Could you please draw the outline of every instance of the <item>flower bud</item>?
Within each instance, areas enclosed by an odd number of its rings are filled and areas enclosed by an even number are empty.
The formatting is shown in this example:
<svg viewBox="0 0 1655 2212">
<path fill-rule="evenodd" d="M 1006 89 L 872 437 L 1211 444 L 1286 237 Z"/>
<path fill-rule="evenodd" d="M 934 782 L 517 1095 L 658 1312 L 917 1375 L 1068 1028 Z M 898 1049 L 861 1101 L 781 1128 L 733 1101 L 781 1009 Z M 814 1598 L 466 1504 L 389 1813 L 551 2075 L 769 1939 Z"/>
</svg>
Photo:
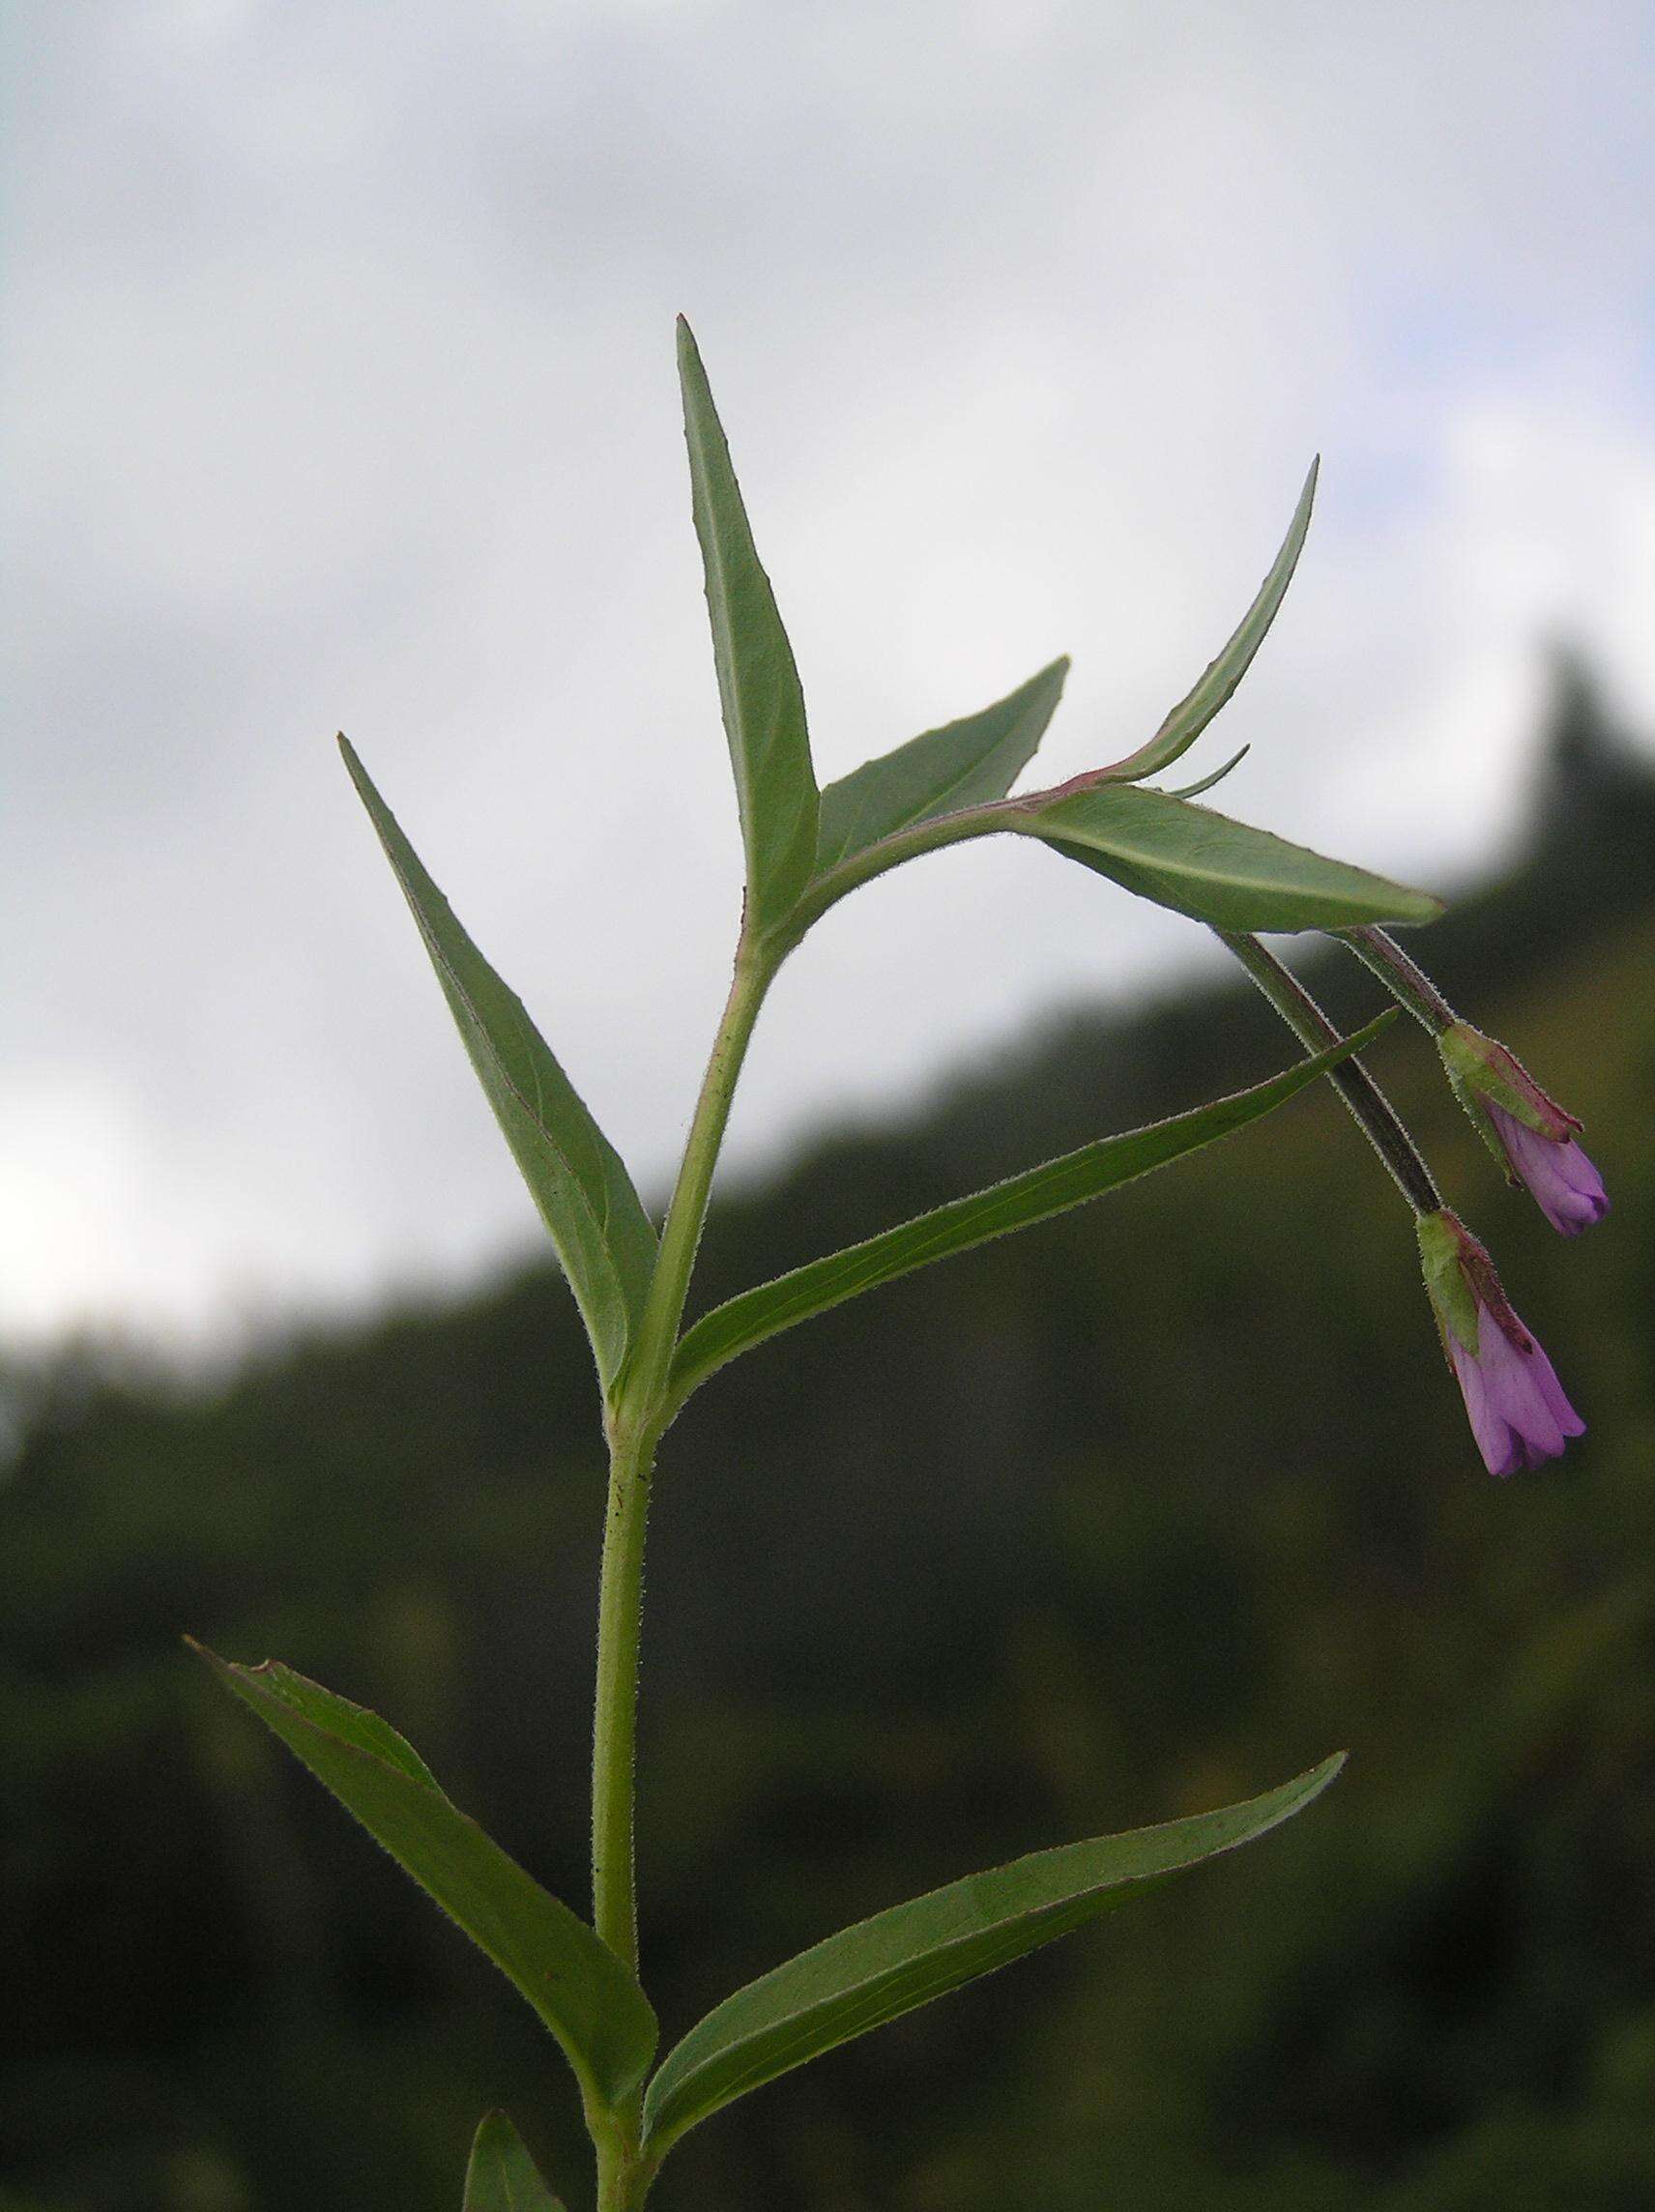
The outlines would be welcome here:
<svg viewBox="0 0 1655 2212">
<path fill-rule="evenodd" d="M 1505 1047 L 1463 1022 L 1456 1022 L 1438 1035 L 1437 1044 L 1450 1083 L 1481 1134 L 1513 1181 L 1527 1188 L 1554 1228 L 1571 1237 L 1604 1217 L 1610 1206 L 1600 1174 L 1574 1139 L 1582 1124 L 1546 1094 Z"/>
<path fill-rule="evenodd" d="M 1461 1388 L 1475 1441 L 1491 1473 L 1503 1476 L 1561 1455 L 1567 1440 L 1584 1433 L 1584 1424 L 1567 1400 L 1545 1353 L 1511 1309 L 1487 1252 L 1449 1209 L 1421 1215 L 1417 1227 L 1425 1280 L 1449 1365 Z"/>
</svg>

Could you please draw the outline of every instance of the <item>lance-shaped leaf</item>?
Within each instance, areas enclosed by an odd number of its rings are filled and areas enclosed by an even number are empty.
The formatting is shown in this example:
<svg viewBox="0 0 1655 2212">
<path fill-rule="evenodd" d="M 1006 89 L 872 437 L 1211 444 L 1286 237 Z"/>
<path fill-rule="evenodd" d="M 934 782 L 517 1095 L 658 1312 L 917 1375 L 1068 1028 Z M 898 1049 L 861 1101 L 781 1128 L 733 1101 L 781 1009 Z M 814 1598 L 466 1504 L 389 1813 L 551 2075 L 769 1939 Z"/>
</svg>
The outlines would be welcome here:
<svg viewBox="0 0 1655 2212">
<path fill-rule="evenodd" d="M 759 562 L 727 446 L 693 335 L 682 317 L 678 326 L 678 351 L 696 532 L 701 545 L 719 692 L 738 795 L 746 863 L 748 921 L 761 927 L 788 913 L 815 864 L 819 800 L 810 754 L 802 692 L 791 649 L 767 574 Z"/>
<path fill-rule="evenodd" d="M 685 2131 L 729 2102 L 815 2056 L 879 2026 L 1092 1920 L 1153 1883 L 1254 1839 L 1291 1817 L 1317 1796 L 1344 1763 L 1340 1754 L 1292 1782 L 1241 1806 L 1033 1854 L 1000 1869 L 968 1877 L 837 1934 L 737 1993 L 714 2009 L 667 2055 L 650 2085 L 645 2104 L 645 2147 L 661 2153 Z"/>
<path fill-rule="evenodd" d="M 1002 799 L 1036 750 L 1060 700 L 1070 663 L 1062 656 L 1020 687 L 982 712 L 924 733 L 833 783 L 822 793 L 817 863 L 822 872 L 897 831 L 941 815 Z"/>
<path fill-rule="evenodd" d="M 559 2041 L 588 2097 L 612 2106 L 638 2087 L 653 2052 L 657 2032 L 654 2015 L 633 1976 L 589 1926 L 545 1890 L 446 1796 L 415 1751 L 384 1720 L 276 1662 L 250 1667 L 229 1663 L 195 1645 L 226 1686 L 256 1713 L 514 1984 Z"/>
<path fill-rule="evenodd" d="M 1015 825 L 1149 901 L 1232 931 L 1293 932 L 1308 929 L 1337 930 L 1374 921 L 1426 922 L 1442 912 L 1439 900 L 1162 792 L 1104 783 L 1016 816 Z"/>
<path fill-rule="evenodd" d="M 618 1375 L 647 1296 L 657 1240 L 623 1161 L 603 1134 L 513 993 L 480 953 L 423 867 L 347 741 L 339 737 L 345 762 L 409 904 L 472 1062 L 556 1247 L 591 1337 L 601 1380 L 607 1388 Z"/>
<path fill-rule="evenodd" d="M 1239 626 L 1186 697 L 1174 708 L 1152 739 L 1108 771 L 1112 780 L 1132 782 L 1161 771 L 1188 750 L 1236 689 L 1269 629 L 1291 581 L 1310 524 L 1320 462 L 1311 465 L 1287 537 L 1262 587 Z"/>
<path fill-rule="evenodd" d="M 478 2128 L 468 2167 L 462 2212 L 565 2212 L 563 2205 L 547 2186 L 507 2113 L 497 2110 L 487 2114 Z"/>
<path fill-rule="evenodd" d="M 683 1334 L 670 1370 L 673 1400 L 681 1403 L 714 1371 L 763 1341 L 855 1296 L 930 1264 L 1061 1213 L 1176 1159 L 1269 1113 L 1335 1064 L 1369 1045 L 1396 1015 L 1391 1007 L 1354 1035 L 1261 1084 L 1139 1130 L 1106 1137 L 737 1295 L 702 1317 Z"/>
</svg>

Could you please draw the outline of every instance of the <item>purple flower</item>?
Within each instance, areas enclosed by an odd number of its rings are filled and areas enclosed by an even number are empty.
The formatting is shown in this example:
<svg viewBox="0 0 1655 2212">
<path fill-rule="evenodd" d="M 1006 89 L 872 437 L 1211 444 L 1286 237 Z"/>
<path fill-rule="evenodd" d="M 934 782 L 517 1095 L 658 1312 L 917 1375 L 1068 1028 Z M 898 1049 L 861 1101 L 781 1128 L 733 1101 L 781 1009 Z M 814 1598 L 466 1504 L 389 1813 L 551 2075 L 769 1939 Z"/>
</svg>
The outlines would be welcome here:
<svg viewBox="0 0 1655 2212">
<path fill-rule="evenodd" d="M 1506 1048 L 1461 1021 L 1439 1033 L 1438 1048 L 1455 1091 L 1513 1182 L 1527 1187 L 1553 1227 L 1566 1236 L 1576 1236 L 1607 1214 L 1609 1202 L 1601 1176 L 1575 1140 L 1582 1123 L 1544 1092 Z"/>
<path fill-rule="evenodd" d="M 1484 1097 L 1483 1105 L 1499 1138 L 1512 1175 L 1529 1190 L 1553 1227 L 1564 1236 L 1575 1236 L 1603 1218 L 1610 1205 L 1600 1174 L 1570 1133 L 1557 1138 L 1526 1125 L 1490 1097 Z"/>
<path fill-rule="evenodd" d="M 1582 1434 L 1585 1426 L 1565 1396 L 1546 1353 L 1513 1316 L 1503 1317 L 1479 1304 L 1479 1349 L 1473 1354 L 1449 1331 L 1444 1338 L 1449 1359 L 1464 1395 L 1472 1433 L 1490 1472 L 1501 1477 L 1561 1455 L 1567 1439 Z"/>
<path fill-rule="evenodd" d="M 1491 1474 L 1504 1476 L 1561 1455 L 1568 1439 L 1583 1434 L 1585 1424 L 1571 1406 L 1545 1353 L 1512 1310 L 1486 1251 L 1447 1208 L 1420 1217 L 1418 1231 L 1426 1283 L 1448 1361 L 1462 1391 L 1474 1439 Z"/>
</svg>

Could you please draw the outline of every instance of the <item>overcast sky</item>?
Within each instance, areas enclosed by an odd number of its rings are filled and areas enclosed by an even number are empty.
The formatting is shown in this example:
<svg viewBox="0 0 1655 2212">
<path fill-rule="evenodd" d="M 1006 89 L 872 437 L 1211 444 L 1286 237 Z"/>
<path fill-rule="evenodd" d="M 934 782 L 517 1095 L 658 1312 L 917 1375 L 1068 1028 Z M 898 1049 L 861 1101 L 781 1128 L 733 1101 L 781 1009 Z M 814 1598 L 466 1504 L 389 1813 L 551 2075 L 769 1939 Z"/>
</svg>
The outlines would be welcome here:
<svg viewBox="0 0 1655 2212">
<path fill-rule="evenodd" d="M 1005 691 L 1061 650 L 1076 667 L 1045 754 L 1051 779 L 1118 754 L 1143 738 L 1222 641 L 1271 558 L 1312 451 L 1325 454 L 1317 525 L 1285 616 L 1199 763 L 1254 741 L 1223 804 L 1387 872 L 1448 886 L 1517 819 L 1546 635 L 1581 640 L 1630 720 L 1655 724 L 1655 19 L 1642 0 L 1345 6 L 1299 0 L 16 0 L 8 12 L 6 453 L 8 688 L 0 1153 L 0 1334 L 29 1338 L 93 1319 L 200 1334 L 268 1311 L 460 1276 L 534 1237 L 535 1222 L 331 742 L 346 728 L 430 867 L 653 1193 L 668 1172 L 728 972 L 740 861 L 689 513 L 671 341 L 676 310 L 695 324 L 805 684 L 822 776 Z M 1199 933 L 1016 840 L 939 856 L 836 912 L 782 975 L 734 1123 L 734 1163 L 760 1163 L 823 1118 L 883 1109 L 1050 1005 L 1209 958 Z"/>
</svg>

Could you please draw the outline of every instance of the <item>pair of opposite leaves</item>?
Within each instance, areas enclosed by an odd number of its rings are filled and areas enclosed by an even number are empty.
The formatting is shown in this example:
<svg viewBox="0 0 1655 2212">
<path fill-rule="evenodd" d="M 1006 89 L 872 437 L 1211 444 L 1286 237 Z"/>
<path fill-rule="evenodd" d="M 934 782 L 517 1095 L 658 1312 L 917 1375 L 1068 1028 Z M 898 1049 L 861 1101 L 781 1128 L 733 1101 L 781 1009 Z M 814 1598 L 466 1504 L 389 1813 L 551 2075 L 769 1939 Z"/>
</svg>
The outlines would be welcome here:
<svg viewBox="0 0 1655 2212">
<path fill-rule="evenodd" d="M 1339 1771 L 1342 1755 L 1249 1802 L 1148 1828 L 1040 1851 L 888 1909 L 829 1937 L 726 1998 L 683 2037 L 650 2076 L 659 2030 L 637 1979 L 584 1920 L 545 1890 L 449 1799 L 413 1748 L 382 1719 L 274 1662 L 247 1669 L 203 1654 L 218 1674 L 317 1776 L 515 1985 L 555 2037 L 574 2071 L 590 2121 L 642 2096 L 642 2155 L 658 2161 L 688 2129 L 746 2092 L 1100 1916 L 1132 1895 L 1265 1833 L 1309 1803 Z"/>
<path fill-rule="evenodd" d="M 849 889 L 936 843 L 1000 829 L 1034 835 L 1147 897 L 1225 928 L 1287 929 L 1429 918 L 1436 902 L 1189 804 L 1189 797 L 1137 788 L 1181 756 L 1235 688 L 1281 602 L 1308 525 L 1314 470 L 1280 555 L 1237 633 L 1147 745 L 1108 771 L 1025 800 L 1004 797 L 1045 733 L 1067 665 L 1059 661 L 982 713 L 927 733 L 818 793 L 797 671 L 751 536 L 694 340 L 681 324 L 680 352 L 692 479 L 721 697 L 742 820 L 748 930 L 788 944 Z M 1338 1769 L 1337 1758 L 1261 1798 L 1212 1814 L 1033 1854 L 896 1907 L 829 1938 L 717 2005 L 655 2070 L 644 2099 L 645 2153 L 658 2158 L 684 2131 L 739 2095 L 1093 1918 L 1137 1890 L 1263 1833 L 1316 1796 Z M 542 1888 L 447 1798 L 413 1748 L 381 1719 L 285 1668 L 234 1666 L 207 1655 L 216 1670 L 512 1980 L 566 2052 L 590 2112 L 614 2109 L 645 2084 L 658 2033 L 638 1981 L 587 1924 Z M 345 759 L 407 897 L 477 1071 L 557 1246 L 588 1329 L 606 1391 L 620 1379 L 655 1261 L 656 1237 L 628 1175 L 514 996 L 470 941 L 347 744 Z M 895 1275 L 1082 1203 L 1260 1117 L 1372 1038 L 1380 1024 L 1263 1084 L 1141 1131 L 1105 1139 L 731 1299 L 693 1325 L 679 1344 L 670 1383 L 675 1407 L 715 1369 L 769 1336 Z M 557 2206 L 505 2117 L 492 2114 L 479 2131 L 465 2200 L 479 2212 L 544 2212 Z"/>
</svg>

